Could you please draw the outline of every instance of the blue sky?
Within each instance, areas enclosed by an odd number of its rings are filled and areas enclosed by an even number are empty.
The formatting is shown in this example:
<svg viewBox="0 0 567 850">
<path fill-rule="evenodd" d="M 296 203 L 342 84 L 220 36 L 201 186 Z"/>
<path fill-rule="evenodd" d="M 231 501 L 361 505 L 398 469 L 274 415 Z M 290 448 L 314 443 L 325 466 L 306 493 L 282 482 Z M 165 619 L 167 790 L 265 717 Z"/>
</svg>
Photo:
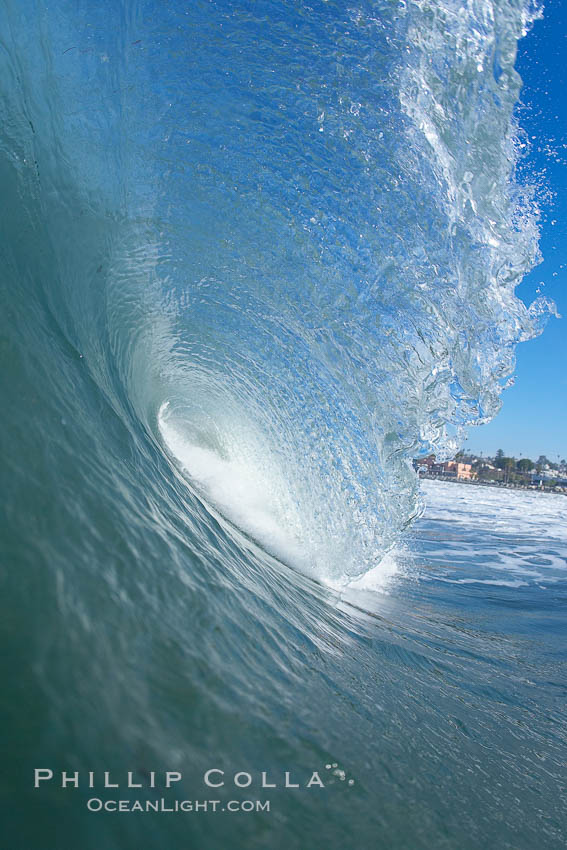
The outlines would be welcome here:
<svg viewBox="0 0 567 850">
<path fill-rule="evenodd" d="M 567 7 L 562 0 L 547 0 L 543 19 L 536 22 L 527 37 L 520 42 L 517 66 L 524 82 L 519 113 L 521 124 L 532 144 L 528 162 L 530 171 L 538 175 L 538 183 L 553 192 L 553 199 L 544 205 L 540 245 L 544 260 L 522 282 L 516 293 L 528 304 L 532 302 L 538 290 L 554 300 L 563 319 L 551 318 L 542 336 L 518 346 L 515 385 L 503 393 L 503 409 L 491 423 L 471 430 L 465 448 L 476 453 L 494 454 L 499 447 L 507 454 L 534 458 L 545 453 L 549 459 L 567 458 Z"/>
</svg>

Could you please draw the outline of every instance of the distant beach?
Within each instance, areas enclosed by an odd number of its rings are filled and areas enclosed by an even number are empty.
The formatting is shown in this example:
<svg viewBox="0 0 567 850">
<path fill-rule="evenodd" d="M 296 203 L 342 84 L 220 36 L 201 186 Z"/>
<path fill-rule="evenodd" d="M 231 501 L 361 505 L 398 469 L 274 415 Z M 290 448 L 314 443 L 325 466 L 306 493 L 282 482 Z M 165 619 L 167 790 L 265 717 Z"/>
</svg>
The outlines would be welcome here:
<svg viewBox="0 0 567 850">
<path fill-rule="evenodd" d="M 554 494 L 567 495 L 567 487 L 557 486 L 538 485 L 499 481 L 493 481 L 482 479 L 468 479 L 447 475 L 445 476 L 426 473 L 419 476 L 422 480 L 432 480 L 450 483 L 489 487 L 489 488 L 519 490 L 534 492 L 542 492 Z"/>
</svg>

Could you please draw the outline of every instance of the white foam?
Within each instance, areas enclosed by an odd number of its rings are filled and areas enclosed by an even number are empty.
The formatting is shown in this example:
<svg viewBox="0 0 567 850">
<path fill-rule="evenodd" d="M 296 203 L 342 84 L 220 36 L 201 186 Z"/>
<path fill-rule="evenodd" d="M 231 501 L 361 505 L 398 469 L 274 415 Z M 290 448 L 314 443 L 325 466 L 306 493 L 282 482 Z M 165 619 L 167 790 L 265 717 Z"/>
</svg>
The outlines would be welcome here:
<svg viewBox="0 0 567 850">
<path fill-rule="evenodd" d="M 355 589 L 382 590 L 397 568 L 395 558 L 388 554 L 370 571 L 353 581 L 348 575 L 348 543 L 331 535 L 322 534 L 311 528 L 302 529 L 301 520 L 288 492 L 285 477 L 257 434 L 250 434 L 250 428 L 239 432 L 239 437 L 232 436 L 229 444 L 217 450 L 196 442 L 195 430 L 174 415 L 166 402 L 159 411 L 158 422 L 161 435 L 168 453 L 175 459 L 187 476 L 194 489 L 207 505 L 255 541 L 266 551 L 284 563 L 302 571 L 335 589 L 342 589 L 351 584 Z"/>
<path fill-rule="evenodd" d="M 567 500 L 563 495 L 466 484 L 430 481 L 422 481 L 427 505 L 425 516 L 416 525 L 413 533 L 417 539 L 423 534 L 423 560 L 427 567 L 425 578 L 435 575 L 441 580 L 459 584 L 490 584 L 514 587 L 565 580 L 567 565 L 567 526 L 565 519 Z M 462 576 L 462 570 L 470 571 L 468 576 Z M 460 578 L 453 577 L 457 570 Z"/>
<path fill-rule="evenodd" d="M 387 553 L 376 566 L 360 576 L 349 581 L 348 587 L 355 590 L 362 590 L 376 592 L 383 592 L 390 582 L 393 577 L 399 572 L 399 568 L 395 553 Z"/>
<path fill-rule="evenodd" d="M 160 430 L 167 449 L 188 475 L 198 492 L 227 519 L 259 543 L 269 552 L 286 563 L 303 568 L 308 564 L 297 533 L 286 521 L 276 493 L 277 488 L 271 480 L 268 471 L 255 468 L 239 459 L 226 459 L 215 451 L 195 444 L 183 434 L 182 430 L 167 418 L 167 405 L 162 405 L 158 419 Z"/>
<path fill-rule="evenodd" d="M 448 520 L 458 524 L 485 529 L 493 534 L 500 532 L 529 536 L 533 533 L 540 538 L 544 537 L 567 541 L 567 525 L 565 521 L 567 502 L 565 495 L 484 486 L 423 480 L 422 485 L 427 502 L 426 518 Z"/>
</svg>

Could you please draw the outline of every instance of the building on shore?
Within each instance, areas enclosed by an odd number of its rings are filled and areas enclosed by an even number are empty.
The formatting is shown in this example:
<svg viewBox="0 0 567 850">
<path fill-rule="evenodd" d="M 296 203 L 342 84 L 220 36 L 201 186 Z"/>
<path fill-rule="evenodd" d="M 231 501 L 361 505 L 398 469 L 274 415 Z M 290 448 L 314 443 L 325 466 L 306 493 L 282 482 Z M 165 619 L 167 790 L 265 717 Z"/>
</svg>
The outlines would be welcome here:
<svg viewBox="0 0 567 850">
<path fill-rule="evenodd" d="M 437 462 L 435 456 L 431 455 L 414 463 L 417 471 L 425 474 L 435 476 L 440 476 L 465 480 L 473 480 L 477 478 L 477 473 L 473 468 L 471 463 L 467 463 L 462 461 L 455 461 Z"/>
<path fill-rule="evenodd" d="M 531 460 L 517 462 L 515 458 L 504 458 L 504 464 L 498 464 L 498 459 L 493 463 L 488 459 L 459 453 L 457 460 L 438 462 L 433 454 L 413 461 L 414 468 L 420 477 L 506 487 L 510 489 L 525 489 L 567 494 L 567 464 L 556 465 L 542 464 L 535 468 L 530 468 Z"/>
<path fill-rule="evenodd" d="M 445 474 L 454 475 L 459 479 L 468 480 L 472 480 L 477 477 L 477 473 L 473 469 L 470 463 L 455 461 L 449 461 L 442 465 L 446 468 Z"/>
</svg>

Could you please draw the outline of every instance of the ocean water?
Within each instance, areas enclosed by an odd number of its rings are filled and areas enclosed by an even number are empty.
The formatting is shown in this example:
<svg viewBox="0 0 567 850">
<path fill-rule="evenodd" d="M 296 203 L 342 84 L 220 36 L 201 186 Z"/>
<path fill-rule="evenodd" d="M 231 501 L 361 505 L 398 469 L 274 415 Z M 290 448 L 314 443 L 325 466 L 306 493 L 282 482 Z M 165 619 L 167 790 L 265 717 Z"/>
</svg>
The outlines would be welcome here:
<svg viewBox="0 0 567 850">
<path fill-rule="evenodd" d="M 449 457 L 467 427 L 491 419 L 513 371 L 516 345 L 540 332 L 553 305 L 540 298 L 527 308 L 514 294 L 517 284 L 538 259 L 536 190 L 518 177 L 518 157 L 525 144 L 515 113 L 522 82 L 514 69 L 517 44 L 538 11 L 520 0 L 356 3 L 194 2 L 1 0 L 0 62 L 0 318 L 2 522 L 0 532 L 0 688 L 2 847 L 11 850 L 181 848 L 523 848 L 564 846 L 565 640 L 561 619 L 566 551 L 562 497 L 426 483 L 423 499 L 411 460 L 433 451 Z M 90 812 L 89 799 L 128 799 L 271 801 L 271 811 Z M 225 770 L 226 786 L 210 789 L 202 783 L 206 770 Z M 78 773 L 78 787 L 61 787 L 61 772 Z M 173 788 L 163 788 L 164 770 L 183 775 Z M 234 787 L 238 772 L 252 776 L 250 787 Z M 35 789 L 34 769 L 54 771 Z M 121 787 L 100 788 L 106 770 Z M 315 771 L 326 787 L 306 786 Z M 142 789 L 125 788 L 128 771 Z"/>
</svg>

